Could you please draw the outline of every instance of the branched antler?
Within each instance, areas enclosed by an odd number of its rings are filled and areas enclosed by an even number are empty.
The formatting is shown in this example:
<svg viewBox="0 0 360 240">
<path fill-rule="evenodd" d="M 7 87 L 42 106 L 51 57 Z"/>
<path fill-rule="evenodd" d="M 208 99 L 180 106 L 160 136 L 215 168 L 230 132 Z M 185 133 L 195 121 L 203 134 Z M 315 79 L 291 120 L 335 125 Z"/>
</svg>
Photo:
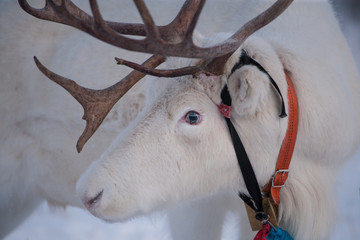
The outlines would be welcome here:
<svg viewBox="0 0 360 240">
<path fill-rule="evenodd" d="M 117 62 L 137 70 L 132 72 L 121 81 L 107 89 L 99 90 L 88 89 L 80 86 L 73 81 L 51 72 L 35 58 L 36 65 L 46 76 L 66 89 L 84 108 L 84 118 L 87 122 L 86 127 L 77 144 L 77 150 L 80 152 L 87 140 L 93 135 L 115 103 L 137 82 L 147 74 L 163 77 L 174 77 L 205 72 L 210 74 L 219 75 L 223 74 L 225 64 L 228 59 L 251 34 L 272 21 L 278 16 L 290 5 L 293 0 L 279 0 L 268 9 L 244 25 L 228 39 L 216 45 L 204 48 L 195 45 L 192 38 L 199 17 L 206 0 L 186 0 L 178 14 L 167 26 L 156 26 L 152 17 L 143 0 L 133 0 L 140 14 L 144 24 L 121 23 L 105 21 L 101 14 L 96 0 L 89 0 L 93 17 L 86 13 L 69 0 L 45 0 L 45 6 L 39 10 L 30 6 L 26 0 L 18 0 L 21 7 L 30 14 L 38 18 L 71 26 L 85 32 L 98 39 L 121 48 L 134 51 L 155 54 L 141 65 L 116 58 Z M 170 56 L 196 58 L 202 58 L 203 65 L 167 70 L 154 69 L 166 60 L 164 56 Z M 129 38 L 123 35 L 145 36 L 145 39 L 135 39 Z"/>
<path fill-rule="evenodd" d="M 239 47 L 239 43 L 261 27 L 272 21 L 277 16 L 288 6 L 291 0 L 279 0 L 270 8 L 262 14 L 252 20 L 245 25 L 231 37 L 223 42 L 215 46 L 202 48 L 195 45 L 192 40 L 192 35 L 205 0 L 187 0 L 182 9 L 174 20 L 167 26 L 161 28 L 155 26 L 151 16 L 143 0 L 134 0 L 145 24 L 143 26 L 146 32 L 146 38 L 141 40 L 128 38 L 118 33 L 121 28 L 120 26 L 114 30 L 115 23 L 109 24 L 102 17 L 96 0 L 90 0 L 90 4 L 93 16 L 92 17 L 79 8 L 69 0 L 61 0 L 61 4 L 57 5 L 53 0 L 46 0 L 46 4 L 44 8 L 40 9 L 34 9 L 24 0 L 18 0 L 24 10 L 36 17 L 43 19 L 61 23 L 72 26 L 89 34 L 103 41 L 118 47 L 129 50 L 166 56 L 171 56 L 197 58 L 212 58 L 224 55 L 228 53 L 233 52 Z M 140 33 L 139 28 L 134 31 L 129 33 Z M 129 28 L 126 29 L 128 33 Z"/>
<path fill-rule="evenodd" d="M 116 84 L 105 89 L 100 90 L 96 90 L 85 88 L 79 85 L 74 81 L 56 74 L 48 69 L 35 57 L 34 58 L 35 62 L 40 71 L 50 79 L 58 84 L 68 91 L 83 107 L 84 111 L 83 119 L 86 120 L 86 127 L 79 139 L 76 146 L 79 153 L 85 144 L 98 128 L 105 118 L 115 103 L 133 86 L 142 78 L 146 75 L 138 71 L 133 71 Z M 165 61 L 165 57 L 157 55 L 154 55 L 144 62 L 142 66 L 153 68 L 159 65 Z"/>
</svg>

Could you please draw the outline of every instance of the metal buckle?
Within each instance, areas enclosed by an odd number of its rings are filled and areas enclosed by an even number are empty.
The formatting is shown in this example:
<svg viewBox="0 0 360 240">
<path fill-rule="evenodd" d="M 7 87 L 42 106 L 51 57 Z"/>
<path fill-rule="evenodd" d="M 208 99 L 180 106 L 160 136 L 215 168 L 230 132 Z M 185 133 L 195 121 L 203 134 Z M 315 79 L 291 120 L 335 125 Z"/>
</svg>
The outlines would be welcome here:
<svg viewBox="0 0 360 240">
<path fill-rule="evenodd" d="M 289 170 L 287 169 L 281 169 L 277 170 L 274 174 L 272 178 L 272 187 L 275 188 L 280 188 L 284 186 L 285 184 L 285 183 L 282 185 L 274 185 L 275 179 L 277 175 L 277 174 L 282 173 L 282 174 L 289 173 Z"/>
</svg>

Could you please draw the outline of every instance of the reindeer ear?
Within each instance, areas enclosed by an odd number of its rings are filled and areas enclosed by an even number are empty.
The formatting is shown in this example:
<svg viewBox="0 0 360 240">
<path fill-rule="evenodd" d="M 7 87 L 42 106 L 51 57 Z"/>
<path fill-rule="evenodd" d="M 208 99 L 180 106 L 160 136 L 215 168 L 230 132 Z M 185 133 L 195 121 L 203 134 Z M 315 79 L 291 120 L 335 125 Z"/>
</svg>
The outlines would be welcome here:
<svg viewBox="0 0 360 240">
<path fill-rule="evenodd" d="M 250 65 L 245 65 L 231 74 L 231 75 L 228 79 L 228 88 L 232 99 L 233 113 L 240 117 L 247 116 L 251 116 L 255 115 L 264 108 L 268 99 L 270 88 L 269 80 L 267 75 L 259 70 L 256 66 Z"/>
</svg>

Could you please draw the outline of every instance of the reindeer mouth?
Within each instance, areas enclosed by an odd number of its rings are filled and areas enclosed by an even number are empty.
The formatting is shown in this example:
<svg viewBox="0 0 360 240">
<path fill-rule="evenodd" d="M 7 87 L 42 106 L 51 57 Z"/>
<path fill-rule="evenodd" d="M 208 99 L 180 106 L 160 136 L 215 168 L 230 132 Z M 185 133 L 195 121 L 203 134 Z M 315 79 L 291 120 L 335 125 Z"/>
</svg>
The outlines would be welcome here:
<svg viewBox="0 0 360 240">
<path fill-rule="evenodd" d="M 98 217 L 97 210 L 100 205 L 101 205 L 101 201 L 103 194 L 104 190 L 102 190 L 96 194 L 94 195 L 96 196 L 87 196 L 87 194 L 85 193 L 82 198 L 82 202 L 83 204 L 89 212 L 91 212 L 94 216 Z"/>
</svg>

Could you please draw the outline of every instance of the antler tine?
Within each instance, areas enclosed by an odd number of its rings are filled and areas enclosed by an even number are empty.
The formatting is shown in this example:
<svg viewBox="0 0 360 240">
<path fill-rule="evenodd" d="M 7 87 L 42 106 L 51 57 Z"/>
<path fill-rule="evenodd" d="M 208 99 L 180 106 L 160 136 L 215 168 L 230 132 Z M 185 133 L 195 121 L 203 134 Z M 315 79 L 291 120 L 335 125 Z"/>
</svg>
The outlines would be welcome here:
<svg viewBox="0 0 360 240">
<path fill-rule="evenodd" d="M 171 78 L 178 77 L 186 75 L 193 75 L 203 70 L 200 67 L 196 66 L 191 66 L 175 69 L 166 69 L 166 70 L 150 68 L 143 65 L 140 65 L 133 62 L 127 61 L 126 60 L 115 57 L 115 59 L 119 65 L 124 65 L 143 73 L 154 76 Z"/>
<path fill-rule="evenodd" d="M 23 8 L 22 9 L 31 15 L 44 20 L 49 20 L 55 22 L 66 24 L 62 19 L 55 15 L 48 3 L 50 2 L 47 0 L 46 0 L 44 8 L 38 9 L 31 7 L 27 1 L 28 0 L 18 0 L 19 5 Z"/>
<path fill-rule="evenodd" d="M 99 9 L 95 1 L 90 0 L 93 12 L 97 18 L 93 22 L 93 18 L 88 14 L 79 8 L 69 0 L 61 0 L 61 5 L 57 5 L 53 0 L 46 0 L 46 6 L 40 9 L 37 9 L 30 6 L 27 0 L 18 0 L 21 7 L 30 14 L 38 18 L 46 20 L 60 23 L 71 26 L 87 33 L 101 40 L 118 47 L 126 49 L 151 53 L 151 51 L 144 51 L 145 45 L 147 44 L 138 45 L 143 41 L 127 38 L 115 32 L 102 18 L 98 9 Z M 131 24 L 131 26 L 139 28 L 141 26 L 137 24 Z M 135 32 L 141 33 L 143 29 L 135 29 Z M 130 25 L 124 24 L 128 29 Z M 100 24 L 100 28 L 95 25 Z M 110 25 L 114 25 L 113 21 Z M 95 8 L 92 6 L 96 5 Z"/>
<path fill-rule="evenodd" d="M 147 34 L 147 38 L 153 39 L 157 39 L 158 41 L 162 40 L 159 38 L 159 33 L 158 29 L 155 25 L 154 21 L 146 5 L 143 0 L 134 0 L 134 2 L 138 10 L 145 25 L 145 27 Z"/>
<path fill-rule="evenodd" d="M 50 79 L 60 85 L 72 95 L 82 106 L 84 110 L 84 114 L 83 119 L 86 120 L 86 126 L 76 145 L 78 153 L 80 152 L 85 144 L 98 128 L 116 102 L 133 86 L 146 75 L 137 71 L 133 71 L 117 83 L 110 87 L 100 90 L 95 90 L 82 87 L 72 80 L 61 76 L 49 70 L 34 56 L 34 61 L 41 72 Z M 142 66 L 155 68 L 166 60 L 164 56 L 154 55 L 144 62 Z"/>
<path fill-rule="evenodd" d="M 159 32 L 163 39 L 167 41 L 172 39 L 168 39 L 169 32 L 171 32 L 173 36 L 170 37 L 175 38 L 175 34 L 178 38 L 183 38 L 185 34 L 185 30 L 188 29 L 188 25 L 190 24 L 191 17 L 197 9 L 199 4 L 203 4 L 206 0 L 186 0 L 178 14 L 169 24 L 162 26 L 157 26 Z M 126 35 L 142 36 L 146 36 L 147 34 L 144 24 L 114 22 L 110 21 L 105 21 L 106 24 L 118 33 Z"/>
<path fill-rule="evenodd" d="M 45 2 L 46 4 L 44 8 L 38 9 L 31 7 L 27 1 L 28 0 L 18 0 L 19 4 L 22 8 L 25 11 L 31 15 L 40 19 L 46 20 L 73 26 L 67 20 L 69 19 L 64 19 L 58 16 L 48 3 L 53 1 L 51 0 L 46 0 Z M 142 24 L 122 23 L 109 21 L 105 21 L 106 24 L 119 33 L 127 35 L 146 36 L 145 26 Z M 86 13 L 79 8 L 71 2 L 67 1 L 67 9 L 72 13 L 80 13 L 82 16 L 82 18 L 91 21 L 91 16 Z M 86 32 L 86 28 L 81 28 L 81 26 L 76 26 L 76 28 Z"/>
<path fill-rule="evenodd" d="M 100 12 L 100 10 L 96 0 L 89 0 L 90 5 L 94 20 L 94 24 L 90 30 L 86 31 L 84 32 L 86 32 L 105 42 L 109 43 L 115 46 L 116 46 L 130 50 L 135 50 L 141 51 L 141 46 L 138 44 L 144 41 L 142 40 L 130 39 L 118 34 L 115 30 L 111 28 L 103 18 Z M 128 46 L 131 46 L 130 49 L 128 49 Z"/>
<path fill-rule="evenodd" d="M 107 26 L 104 20 L 101 15 L 99 8 L 99 7 L 96 0 L 89 0 L 91 10 L 96 24 L 102 27 L 107 27 Z"/>
<path fill-rule="evenodd" d="M 199 18 L 201 12 L 205 3 L 205 0 L 201 0 L 198 5 L 195 12 L 194 13 L 193 17 L 192 17 L 189 25 L 188 26 L 184 35 L 184 41 L 187 42 L 193 42 L 192 39 L 194 30 Z"/>
<path fill-rule="evenodd" d="M 231 48 L 234 50 L 229 51 L 225 54 L 221 56 L 211 59 L 206 66 L 205 70 L 212 73 L 216 75 L 223 74 L 225 65 L 227 61 L 231 56 L 241 45 L 249 36 L 258 30 L 266 25 L 271 22 L 287 9 L 289 5 L 294 1 L 292 0 L 277 0 L 274 4 L 262 13 L 251 20 L 242 26 L 241 28 L 222 44 L 219 45 L 225 48 Z"/>
<path fill-rule="evenodd" d="M 186 30 L 194 17 L 190 17 L 197 11 L 201 12 L 202 6 L 199 9 L 199 5 L 205 3 L 205 0 L 186 0 L 181 9 L 177 15 L 169 24 L 162 26 L 157 26 L 159 32 L 162 38 L 167 41 L 172 40 L 176 37 L 180 38 L 184 38 Z M 147 34 L 144 24 L 124 23 L 108 21 L 105 21 L 105 23 L 118 33 L 128 35 L 142 36 L 146 36 Z M 171 39 L 169 39 L 169 32 L 171 32 Z"/>
<path fill-rule="evenodd" d="M 159 32 L 161 37 L 166 41 L 174 41 L 175 38 L 183 39 L 188 28 L 194 17 L 190 17 L 196 13 L 196 11 L 201 12 L 202 6 L 199 9 L 199 5 L 205 3 L 205 0 L 186 0 L 177 15 L 169 24 L 162 26 L 157 26 Z M 119 33 L 127 35 L 146 36 L 146 30 L 143 24 L 124 23 L 105 21 L 110 27 Z"/>
<path fill-rule="evenodd" d="M 251 20 L 245 24 L 234 34 L 230 37 L 230 39 L 234 39 L 240 43 L 239 46 L 241 45 L 243 41 L 251 35 L 258 30 L 271 22 L 287 9 L 289 6 L 293 1 L 294 0 L 278 0 L 270 7 L 262 13 Z"/>
<path fill-rule="evenodd" d="M 192 22 L 194 22 L 192 29 L 192 32 L 195 26 L 198 19 L 198 18 L 199 17 L 194 15 L 199 15 L 206 0 L 186 0 L 183 5 L 181 9 L 177 15 L 168 25 L 161 27 L 160 28 L 159 26 L 162 36 L 164 32 L 172 32 L 179 38 L 183 40 Z M 171 36 L 174 37 L 176 36 Z"/>
</svg>

